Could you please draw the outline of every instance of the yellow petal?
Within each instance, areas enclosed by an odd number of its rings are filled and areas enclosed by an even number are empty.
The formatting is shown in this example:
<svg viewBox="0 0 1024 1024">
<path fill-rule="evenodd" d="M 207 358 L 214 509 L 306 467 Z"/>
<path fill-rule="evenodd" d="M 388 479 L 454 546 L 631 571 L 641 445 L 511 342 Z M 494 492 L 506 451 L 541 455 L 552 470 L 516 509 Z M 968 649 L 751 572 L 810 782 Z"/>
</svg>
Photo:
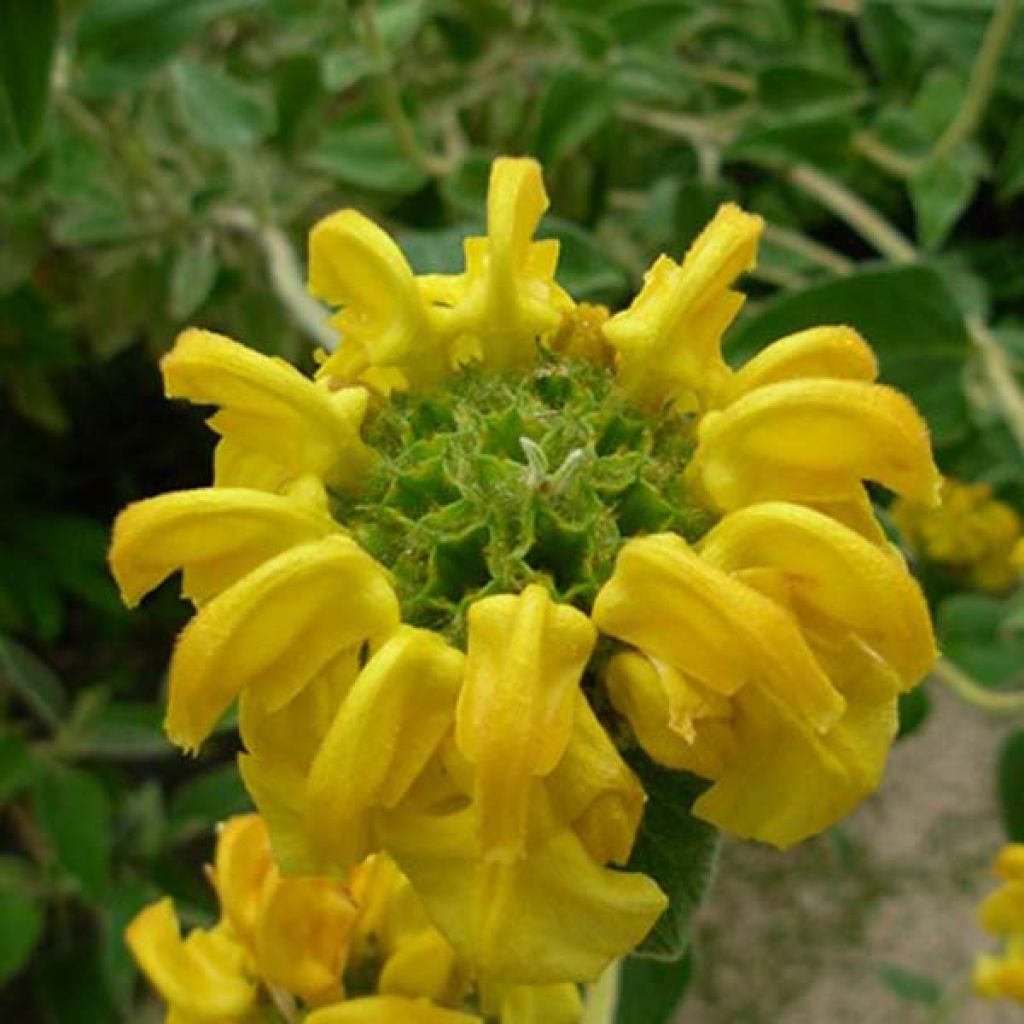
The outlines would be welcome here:
<svg viewBox="0 0 1024 1024">
<path fill-rule="evenodd" d="M 691 391 L 705 401 L 727 382 L 730 373 L 721 356 L 721 337 L 743 303 L 743 296 L 729 288 L 738 275 L 754 266 L 763 221 L 730 203 L 722 206 L 688 251 L 681 265 L 662 255 L 646 274 L 643 288 L 629 308 L 613 317 L 604 327 L 604 336 L 617 353 L 617 376 L 622 389 L 636 401 L 651 408 Z"/>
<path fill-rule="evenodd" d="M 715 778 L 722 774 L 731 760 L 739 755 L 729 722 L 731 711 L 690 721 L 688 730 L 674 729 L 670 695 L 673 689 L 693 694 L 696 688 L 681 675 L 665 666 L 658 666 L 641 655 L 623 652 L 610 660 L 605 677 L 609 697 L 614 707 L 628 722 L 641 747 L 657 762 L 668 767 L 691 772 L 705 778 Z"/>
<path fill-rule="evenodd" d="M 1005 935 L 1024 934 L 1024 881 L 1010 881 L 997 890 L 988 894 L 979 906 L 978 919 L 982 928 L 995 935 Z"/>
<path fill-rule="evenodd" d="M 196 748 L 241 691 L 250 687 L 270 711 L 285 705 L 338 653 L 368 640 L 377 641 L 389 634 L 398 624 L 398 602 L 382 568 L 347 537 L 332 536 L 291 549 L 268 561 L 204 606 L 181 634 L 171 665 L 167 730 L 173 741 L 186 748 Z"/>
<path fill-rule="evenodd" d="M 381 821 L 384 842 L 419 893 L 435 923 L 481 978 L 519 984 L 548 984 L 595 979 L 612 960 L 625 954 L 640 942 L 668 903 L 657 885 L 644 875 L 607 869 L 595 863 L 574 833 L 566 828 L 551 835 L 545 842 L 528 848 L 521 859 L 508 863 L 480 858 L 473 808 L 449 815 L 395 814 Z"/>
<path fill-rule="evenodd" d="M 360 651 L 357 646 L 343 650 L 330 660 L 311 682 L 283 707 L 270 712 L 259 696 L 249 692 L 242 692 L 239 708 L 239 731 L 247 751 L 261 761 L 272 764 L 279 770 L 291 769 L 302 776 L 307 773 L 313 758 L 360 670 Z"/>
<path fill-rule="evenodd" d="M 217 892 L 223 915 L 243 941 L 251 944 L 258 930 L 263 890 L 269 875 L 276 874 L 265 824 L 257 813 L 232 818 L 222 823 L 218 830 L 212 880 Z"/>
<path fill-rule="evenodd" d="M 874 761 L 861 764 L 855 753 L 846 758 L 846 746 L 833 747 L 828 734 L 824 737 L 790 717 L 782 716 L 759 689 L 751 687 L 736 695 L 731 723 L 738 754 L 694 805 L 693 814 L 741 838 L 759 839 L 783 849 L 830 826 L 848 813 L 876 785 L 878 766 Z M 895 700 L 889 697 L 889 716 L 868 714 L 864 720 L 849 724 L 852 737 L 864 748 L 887 750 L 895 725 Z"/>
<path fill-rule="evenodd" d="M 436 1006 L 428 1001 L 408 999 L 394 995 L 382 995 L 354 999 L 317 1010 L 307 1016 L 303 1024 L 484 1024 L 483 1019 L 477 1016 Z"/>
<path fill-rule="evenodd" d="M 999 877 L 1009 881 L 1017 881 L 1024 882 L 1024 843 L 1010 843 L 1003 847 L 998 856 L 993 872 Z"/>
<path fill-rule="evenodd" d="M 330 484 L 356 486 L 368 464 L 369 452 L 358 435 L 369 398 L 365 389 L 352 387 L 334 391 L 310 381 L 286 362 L 268 357 L 220 335 L 191 328 L 180 335 L 173 349 L 161 362 L 167 396 L 185 398 L 195 403 L 221 407 L 209 422 L 212 428 L 241 447 L 265 454 L 295 477 L 312 473 Z"/>
<path fill-rule="evenodd" d="M 206 601 L 269 559 L 293 546 L 339 531 L 327 512 L 325 497 L 320 503 L 242 488 L 203 488 L 195 490 L 175 492 L 131 504 L 120 513 L 114 525 L 109 562 L 125 603 L 131 608 L 176 570 L 184 568 L 182 592 L 196 602 Z"/>
<path fill-rule="evenodd" d="M 385 961 L 378 979 L 378 990 L 383 994 L 400 995 L 413 998 L 428 998 L 438 1002 L 454 1001 L 463 987 L 462 969 L 454 949 L 435 928 L 429 926 L 403 938 Z"/>
<path fill-rule="evenodd" d="M 878 375 L 877 360 L 871 348 L 855 330 L 846 326 L 820 326 L 789 335 L 772 343 L 751 359 L 734 375 L 721 399 L 723 406 L 760 387 L 789 380 L 812 378 L 831 378 L 872 382 Z"/>
<path fill-rule="evenodd" d="M 619 556 L 614 573 L 598 595 L 591 616 L 602 632 L 624 641 L 720 694 L 729 696 L 752 682 L 762 687 L 791 714 L 799 715 L 821 730 L 837 719 L 844 703 L 812 656 L 793 618 L 781 606 L 704 560 L 677 535 L 661 534 L 628 541 Z"/>
<path fill-rule="evenodd" d="M 578 987 L 573 984 L 539 985 L 508 985 L 497 983 L 484 983 L 481 987 L 481 999 L 485 1012 L 498 1018 L 501 1024 L 578 1024 L 583 1018 L 583 1001 Z"/>
<path fill-rule="evenodd" d="M 529 782 L 554 770 L 569 743 L 580 680 L 596 640 L 596 631 L 586 616 L 570 606 L 554 603 L 542 586 L 531 584 L 519 595 L 502 595 L 479 600 L 469 608 L 466 677 L 457 708 L 456 739 L 460 750 L 477 769 L 476 799 L 479 805 L 483 844 L 489 857 L 513 858 L 520 855 L 527 831 Z"/>
<path fill-rule="evenodd" d="M 305 822 L 305 789 L 306 775 L 287 764 L 278 764 L 272 759 L 262 759 L 251 755 L 239 754 L 238 766 L 244 785 L 268 828 L 274 859 L 281 871 L 290 876 L 312 875 L 322 870 L 309 846 Z"/>
<path fill-rule="evenodd" d="M 976 961 L 973 977 L 973 983 L 978 994 L 991 998 L 1000 997 L 1008 997 L 1024 1003 L 1024 957 L 979 956 Z"/>
<path fill-rule="evenodd" d="M 243 972 L 244 954 L 243 949 L 221 933 L 196 931 L 182 942 L 173 903 L 168 897 L 145 908 L 131 922 L 125 932 L 126 942 L 144 974 L 161 995 L 177 1012 L 211 1022 L 232 1021 L 243 1016 L 256 1002 L 256 988 Z"/>
<path fill-rule="evenodd" d="M 314 1005 L 341 997 L 340 980 L 347 953 L 347 943 L 358 911 L 339 883 L 323 878 L 278 878 L 264 890 L 255 945 L 256 959 L 261 977 L 269 984 L 280 987 Z"/>
<path fill-rule="evenodd" d="M 628 860 L 643 813 L 646 797 L 640 782 L 622 758 L 611 739 L 595 715 L 582 691 L 577 690 L 572 733 L 564 754 L 546 781 L 546 789 L 556 807 L 556 818 L 564 824 L 570 824 L 592 857 L 599 863 L 613 862 L 623 864 Z"/>
<path fill-rule="evenodd" d="M 849 629 L 899 671 L 906 689 L 914 685 L 931 669 L 937 655 L 928 609 L 922 591 L 900 560 L 835 520 L 811 509 L 783 502 L 764 502 L 726 515 L 700 542 L 697 549 L 707 562 L 729 573 L 751 568 L 777 568 L 787 583 L 799 619 L 801 608 L 810 608 Z"/>
<path fill-rule="evenodd" d="M 535 360 L 538 338 L 556 329 L 563 312 L 572 307 L 571 299 L 552 281 L 560 244 L 555 240 L 537 242 L 531 241 L 548 203 L 540 167 L 534 160 L 523 158 L 498 158 L 492 165 L 488 194 L 488 233 L 486 238 L 470 238 L 465 241 L 466 271 L 460 282 L 461 298 L 446 320 L 452 333 L 473 335 L 479 347 L 479 355 L 486 366 L 497 369 L 530 365 Z"/>
<path fill-rule="evenodd" d="M 373 810 L 397 806 L 453 724 L 455 702 L 463 671 L 463 656 L 433 632 L 402 626 L 367 663 L 344 700 L 313 762 L 307 785 L 306 825 L 311 843 L 324 864 L 344 868 L 358 863 L 374 850 Z"/>
<path fill-rule="evenodd" d="M 766 385 L 740 398 L 726 409 L 707 414 L 700 423 L 698 446 L 688 472 L 690 479 L 701 484 L 717 507 L 727 511 L 758 501 L 777 499 L 815 502 L 851 499 L 864 480 L 875 481 L 898 493 L 926 501 L 935 499 L 940 479 L 931 454 L 927 426 L 908 399 L 892 389 L 855 380 L 808 379 Z"/>
<path fill-rule="evenodd" d="M 309 244 L 310 288 L 314 295 L 342 309 L 334 321 L 343 338 L 339 353 L 356 345 L 374 367 L 397 367 L 411 386 L 422 387 L 435 382 L 450 371 L 442 337 L 433 329 L 429 313 L 413 273 L 397 245 L 382 229 L 358 212 L 350 209 L 337 212 L 321 220 L 311 231 Z M 337 354 L 327 359 L 320 373 L 332 376 L 334 364 L 344 357 Z"/>
</svg>

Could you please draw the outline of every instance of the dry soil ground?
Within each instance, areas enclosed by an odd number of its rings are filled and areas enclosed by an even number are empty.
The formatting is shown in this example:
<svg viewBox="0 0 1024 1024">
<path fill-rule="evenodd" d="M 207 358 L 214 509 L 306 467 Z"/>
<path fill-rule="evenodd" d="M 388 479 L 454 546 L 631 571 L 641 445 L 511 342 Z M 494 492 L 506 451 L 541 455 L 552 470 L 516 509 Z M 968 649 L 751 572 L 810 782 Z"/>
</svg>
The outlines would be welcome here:
<svg viewBox="0 0 1024 1024">
<path fill-rule="evenodd" d="M 840 829 L 784 854 L 750 844 L 730 843 L 723 852 L 715 889 L 697 924 L 698 974 L 692 994 L 678 1019 L 679 1024 L 1023 1024 L 1024 1009 L 972 998 L 967 980 L 975 953 L 992 945 L 974 923 L 974 904 L 994 885 L 987 869 L 1002 840 L 995 801 L 993 763 L 997 743 L 1010 724 L 967 706 L 932 683 L 933 713 L 922 729 L 899 744 L 892 755 L 885 783 Z M 939 1008 L 897 997 L 883 979 L 895 967 L 941 984 L 945 997 Z"/>
</svg>

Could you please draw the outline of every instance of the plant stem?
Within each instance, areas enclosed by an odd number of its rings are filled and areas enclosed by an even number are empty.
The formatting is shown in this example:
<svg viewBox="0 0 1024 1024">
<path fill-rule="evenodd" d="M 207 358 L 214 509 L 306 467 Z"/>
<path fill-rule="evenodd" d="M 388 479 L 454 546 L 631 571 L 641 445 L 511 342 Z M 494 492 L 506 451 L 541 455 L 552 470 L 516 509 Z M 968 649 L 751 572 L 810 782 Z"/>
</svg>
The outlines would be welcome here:
<svg viewBox="0 0 1024 1024">
<path fill-rule="evenodd" d="M 333 351 L 338 345 L 338 336 L 329 323 L 324 309 L 307 292 L 299 261 L 288 239 L 280 228 L 268 223 L 263 223 L 250 211 L 242 208 L 226 207 L 215 212 L 214 219 L 219 225 L 250 235 L 262 249 L 272 287 L 298 327 L 312 340 L 329 351 Z"/>
<path fill-rule="evenodd" d="M 764 233 L 765 240 L 799 255 L 839 275 L 851 273 L 855 268 L 855 263 L 841 253 L 804 234 L 772 224 L 767 224 Z"/>
<path fill-rule="evenodd" d="M 973 135 L 982 118 L 995 86 L 999 64 L 1010 37 L 1018 11 L 1019 0 L 1000 0 L 994 11 L 973 67 L 962 103 L 956 114 L 936 143 L 930 155 L 931 160 L 940 160 L 948 156 Z"/>
<path fill-rule="evenodd" d="M 933 674 L 965 701 L 985 711 L 1002 714 L 1014 714 L 1024 712 L 1024 691 L 1010 692 L 991 691 L 978 684 L 972 677 L 946 658 L 940 658 L 933 669 Z"/>
<path fill-rule="evenodd" d="M 908 239 L 869 204 L 846 186 L 808 164 L 793 165 L 783 172 L 790 183 L 825 206 L 857 232 L 883 255 L 899 265 L 914 262 L 917 256 L 916 249 Z"/>
<path fill-rule="evenodd" d="M 404 110 L 398 84 L 393 71 L 393 60 L 377 27 L 374 3 L 370 0 L 358 7 L 359 15 L 368 52 L 375 66 L 378 92 L 383 115 L 390 126 L 401 151 L 418 168 L 431 177 L 443 176 L 451 170 L 451 161 L 425 151 L 419 144 L 413 127 Z"/>
<path fill-rule="evenodd" d="M 581 1024 L 613 1024 L 617 1010 L 618 995 L 621 967 L 621 961 L 617 961 L 606 969 L 597 981 L 587 989 L 585 1006 Z"/>
<path fill-rule="evenodd" d="M 868 131 L 861 131 L 854 135 L 852 141 L 854 150 L 883 170 L 897 177 L 910 178 L 920 170 L 927 162 L 927 157 L 909 157 L 891 148 Z"/>
<path fill-rule="evenodd" d="M 993 395 L 1007 425 L 1022 452 L 1024 452 L 1024 394 L 1019 387 L 1007 356 L 989 327 L 978 316 L 967 316 L 965 323 L 971 338 L 980 356 L 982 365 Z"/>
</svg>

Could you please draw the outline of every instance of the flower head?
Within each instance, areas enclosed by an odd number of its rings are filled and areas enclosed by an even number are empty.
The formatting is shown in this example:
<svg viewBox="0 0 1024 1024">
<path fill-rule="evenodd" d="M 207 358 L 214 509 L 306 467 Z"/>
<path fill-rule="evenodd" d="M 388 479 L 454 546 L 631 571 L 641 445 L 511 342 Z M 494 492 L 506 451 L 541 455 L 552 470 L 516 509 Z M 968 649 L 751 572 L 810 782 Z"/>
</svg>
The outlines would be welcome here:
<svg viewBox="0 0 1024 1024">
<path fill-rule="evenodd" d="M 1024 1004 L 1024 844 L 1010 844 L 1001 851 L 994 866 L 994 874 L 1002 880 L 1002 886 L 988 895 L 979 906 L 978 915 L 980 927 L 1004 941 L 1001 953 L 979 956 L 975 964 L 974 981 L 977 992 L 989 998 L 1008 997 Z"/>
<path fill-rule="evenodd" d="M 116 527 L 110 561 L 127 601 L 135 602 L 177 568 L 197 609 L 172 658 L 168 731 L 183 747 L 196 748 L 237 698 L 242 742 L 241 773 L 267 824 L 274 857 L 284 874 L 347 877 L 370 857 L 390 857 L 437 933 L 408 945 L 397 965 L 431 964 L 432 989 L 375 995 L 362 1018 L 344 1004 L 311 1015 L 316 1024 L 386 1017 L 394 999 L 436 994 L 454 979 L 436 957 L 439 935 L 476 987 L 477 1008 L 497 1006 L 512 1019 L 573 1020 L 568 983 L 591 979 L 643 939 L 667 904 L 656 882 L 628 866 L 647 798 L 623 751 L 708 780 L 692 812 L 725 830 L 785 846 L 832 825 L 878 784 L 895 729 L 897 697 L 925 674 L 936 652 L 923 596 L 880 530 L 864 487 L 870 481 L 916 501 L 931 502 L 939 485 L 924 423 L 906 398 L 878 383 L 869 346 L 849 327 L 821 327 L 779 340 L 737 370 L 722 359 L 722 334 L 743 303 L 734 281 L 754 263 L 761 218 L 724 206 L 680 262 L 659 258 L 634 303 L 620 314 L 577 304 L 555 282 L 558 242 L 533 239 L 547 201 L 536 163 L 502 158 L 492 168 L 486 236 L 467 240 L 462 274 L 417 276 L 387 234 L 350 209 L 314 227 L 310 243 L 311 290 L 334 308 L 341 342 L 310 381 L 285 365 L 205 332 L 186 332 L 163 363 L 169 394 L 219 408 L 210 422 L 219 435 L 213 488 L 154 498 L 126 509 Z"/>
<path fill-rule="evenodd" d="M 937 565 L 977 590 L 998 594 L 1011 589 L 1020 577 L 1024 563 L 1017 553 L 1024 531 L 1021 518 L 1011 506 L 995 498 L 989 485 L 984 483 L 966 483 L 948 478 L 942 482 L 941 504 L 931 508 L 903 498 L 893 505 L 893 518 L 912 548 L 929 562 Z"/>
</svg>

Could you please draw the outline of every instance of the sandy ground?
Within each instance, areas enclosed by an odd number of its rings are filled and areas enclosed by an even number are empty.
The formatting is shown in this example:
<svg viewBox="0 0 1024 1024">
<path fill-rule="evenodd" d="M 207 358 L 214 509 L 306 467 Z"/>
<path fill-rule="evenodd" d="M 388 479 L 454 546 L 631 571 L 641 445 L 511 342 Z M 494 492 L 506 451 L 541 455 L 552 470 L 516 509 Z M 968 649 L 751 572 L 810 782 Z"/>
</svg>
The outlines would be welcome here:
<svg viewBox="0 0 1024 1024">
<path fill-rule="evenodd" d="M 734 842 L 725 847 L 714 892 L 697 923 L 698 975 L 677 1024 L 1009 1024 L 1024 1023 L 1023 1009 L 976 999 L 968 988 L 973 955 L 992 946 L 974 923 L 974 904 L 994 886 L 987 869 L 1002 840 L 995 801 L 993 764 L 997 743 L 1010 724 L 970 708 L 932 684 L 933 713 L 922 728 L 895 748 L 884 785 L 840 828 L 783 855 L 767 848 Z M 926 977 L 941 986 L 945 997 L 938 1008 L 896 996 L 883 978 L 893 967 Z"/>
</svg>

